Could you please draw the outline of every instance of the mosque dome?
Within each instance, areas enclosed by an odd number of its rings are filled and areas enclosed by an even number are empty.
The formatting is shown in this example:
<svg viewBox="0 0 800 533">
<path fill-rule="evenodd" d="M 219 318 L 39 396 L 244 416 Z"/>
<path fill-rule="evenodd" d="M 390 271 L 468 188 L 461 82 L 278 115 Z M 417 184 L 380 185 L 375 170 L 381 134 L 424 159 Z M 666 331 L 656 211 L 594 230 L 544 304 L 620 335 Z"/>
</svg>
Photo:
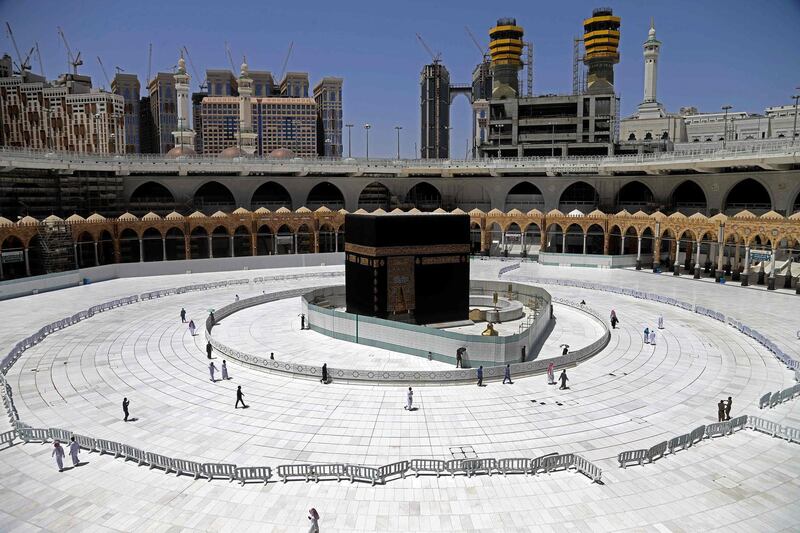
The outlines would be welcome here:
<svg viewBox="0 0 800 533">
<path fill-rule="evenodd" d="M 176 159 L 182 157 L 193 157 L 197 155 L 195 151 L 192 147 L 184 145 L 176 146 L 169 150 L 165 156 L 167 158 Z"/>
<path fill-rule="evenodd" d="M 269 157 L 277 159 L 290 159 L 296 157 L 295 153 L 292 150 L 284 148 L 278 148 L 270 152 Z"/>
<path fill-rule="evenodd" d="M 247 154 L 240 148 L 237 146 L 231 146 L 221 151 L 218 157 L 222 159 L 231 159 L 241 157 L 246 157 Z"/>
</svg>

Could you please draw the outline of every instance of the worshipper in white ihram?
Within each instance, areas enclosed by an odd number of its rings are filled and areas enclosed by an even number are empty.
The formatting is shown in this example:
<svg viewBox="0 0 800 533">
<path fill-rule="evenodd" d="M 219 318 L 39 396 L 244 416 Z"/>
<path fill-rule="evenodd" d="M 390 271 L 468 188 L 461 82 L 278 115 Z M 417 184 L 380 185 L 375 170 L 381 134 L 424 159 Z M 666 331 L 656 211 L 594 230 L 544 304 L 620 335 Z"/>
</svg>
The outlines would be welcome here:
<svg viewBox="0 0 800 533">
<path fill-rule="evenodd" d="M 309 533 L 319 533 L 319 529 L 318 522 L 320 517 L 318 513 L 314 507 L 309 510 L 309 514 L 308 518 L 311 522 Z"/>
<path fill-rule="evenodd" d="M 411 387 L 408 388 L 407 397 L 407 403 L 405 407 L 404 408 L 409 411 L 413 410 L 412 409 L 413 399 L 413 391 Z"/>
<path fill-rule="evenodd" d="M 212 383 L 213 382 L 215 382 L 215 374 L 216 368 L 213 361 L 209 364 L 209 370 Z"/>
<path fill-rule="evenodd" d="M 664 319 L 662 315 L 659 315 L 658 318 L 658 329 L 664 329 Z"/>
<path fill-rule="evenodd" d="M 656 334 L 655 330 L 651 330 L 649 339 L 650 341 L 649 343 L 652 345 L 656 345 Z"/>
<path fill-rule="evenodd" d="M 74 436 L 73 436 L 70 443 L 69 448 L 69 452 L 74 466 L 78 466 L 79 462 L 78 454 L 80 449 L 79 445 L 76 441 Z"/>
<path fill-rule="evenodd" d="M 555 384 L 554 373 L 554 363 L 550 362 L 547 368 L 547 370 L 548 384 L 551 385 Z"/>
<path fill-rule="evenodd" d="M 63 461 L 65 454 L 63 449 L 60 444 L 59 440 L 54 440 L 54 447 L 52 451 L 51 456 L 55 456 L 57 465 L 60 473 L 63 471 Z"/>
<path fill-rule="evenodd" d="M 223 360 L 221 368 L 222 380 L 226 380 L 230 379 L 228 375 L 227 365 L 225 360 Z"/>
</svg>

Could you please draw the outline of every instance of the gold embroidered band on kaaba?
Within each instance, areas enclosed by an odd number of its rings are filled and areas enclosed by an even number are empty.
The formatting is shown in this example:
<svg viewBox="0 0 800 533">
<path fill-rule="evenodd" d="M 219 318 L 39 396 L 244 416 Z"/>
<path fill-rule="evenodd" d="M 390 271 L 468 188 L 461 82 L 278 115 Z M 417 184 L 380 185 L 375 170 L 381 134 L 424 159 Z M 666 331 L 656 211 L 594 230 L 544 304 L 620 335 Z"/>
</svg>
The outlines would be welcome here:
<svg viewBox="0 0 800 533">
<path fill-rule="evenodd" d="M 468 254 L 470 251 L 470 244 L 452 244 L 430 245 L 423 245 L 413 246 L 409 245 L 401 246 L 379 247 L 366 246 L 350 243 L 345 243 L 345 252 L 349 252 L 370 257 L 380 257 L 410 255 L 423 255 L 444 254 L 463 253 Z"/>
</svg>

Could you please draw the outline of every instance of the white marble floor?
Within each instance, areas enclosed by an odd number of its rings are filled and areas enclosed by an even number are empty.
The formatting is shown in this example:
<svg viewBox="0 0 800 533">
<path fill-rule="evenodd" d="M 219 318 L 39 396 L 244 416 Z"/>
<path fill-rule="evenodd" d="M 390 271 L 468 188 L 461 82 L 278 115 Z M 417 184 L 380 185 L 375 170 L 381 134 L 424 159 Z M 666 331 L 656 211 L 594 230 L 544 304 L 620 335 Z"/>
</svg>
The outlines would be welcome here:
<svg viewBox="0 0 800 533">
<path fill-rule="evenodd" d="M 549 531 L 564 530 L 761 531 L 794 530 L 800 516 L 800 446 L 749 431 L 709 442 L 643 467 L 617 468 L 615 458 L 620 451 L 650 445 L 716 419 L 716 401 L 733 396 L 733 415 L 756 412 L 759 395 L 793 384 L 793 376 L 754 341 L 715 321 L 675 308 L 607 293 L 549 286 L 553 295 L 585 300 L 604 314 L 614 307 L 622 322 L 604 351 L 569 372 L 571 389 L 559 392 L 539 378 L 519 379 L 514 385 L 415 387 L 417 411 L 405 412 L 403 387 L 315 383 L 230 365 L 231 382 L 209 382 L 203 337 L 191 337 L 177 315 L 182 305 L 194 317 L 248 292 L 239 288 L 173 296 L 104 313 L 51 336 L 24 354 L 8 375 L 21 418 L 34 426 L 57 427 L 120 441 L 170 456 L 254 466 L 306 461 L 381 464 L 412 457 L 451 458 L 451 446 L 471 446 L 480 457 L 536 456 L 554 451 L 580 453 L 603 468 L 603 486 L 570 472 L 530 477 L 420 478 L 394 481 L 382 487 L 332 482 L 240 486 L 169 476 L 109 458 L 83 454 L 87 465 L 58 474 L 47 446 L 28 444 L 0 450 L 0 530 L 83 529 L 130 531 L 213 530 L 302 531 L 308 506 L 321 510 L 323 531 Z M 791 296 L 628 271 L 544 268 L 524 264 L 514 275 L 589 279 L 677 295 L 745 318 L 788 350 L 799 351 L 793 331 L 798 299 Z M 116 296 L 193 282 L 244 276 L 216 274 L 114 281 L 0 303 L 6 326 L 0 333 L 0 348 L 5 349 L 46 322 Z M 758 414 L 787 425 L 800 426 L 800 400 Z M 258 315 L 237 336 L 244 342 L 287 342 L 290 331 L 261 340 Z M 655 347 L 642 344 L 640 331 L 662 313 L 667 321 Z M 473 277 L 495 278 L 499 263 L 473 264 Z M 251 409 L 233 410 L 235 386 L 241 385 Z M 121 422 L 121 396 L 131 398 L 132 423 Z M 291 282 L 281 281 L 256 290 L 284 290 Z M 314 352 L 319 342 L 297 347 Z M 564 337 L 581 333 L 565 327 Z M 298 283 L 331 283 L 320 279 Z"/>
</svg>

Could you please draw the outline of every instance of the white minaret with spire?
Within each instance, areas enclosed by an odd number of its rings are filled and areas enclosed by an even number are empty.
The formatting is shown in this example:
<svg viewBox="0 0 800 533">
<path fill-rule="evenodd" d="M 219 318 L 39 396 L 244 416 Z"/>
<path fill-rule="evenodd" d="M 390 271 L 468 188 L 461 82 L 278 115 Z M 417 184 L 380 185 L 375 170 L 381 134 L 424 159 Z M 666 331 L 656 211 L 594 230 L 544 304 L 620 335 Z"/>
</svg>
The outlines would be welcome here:
<svg viewBox="0 0 800 533">
<path fill-rule="evenodd" d="M 186 71 L 185 61 L 182 52 L 178 62 L 178 69 L 174 76 L 177 104 L 177 118 L 178 130 L 172 132 L 175 141 L 176 155 L 189 155 L 194 154 L 194 145 L 195 133 L 191 128 L 189 122 L 189 87 L 190 77 Z"/>
<path fill-rule="evenodd" d="M 253 132 L 252 123 L 252 80 L 249 76 L 248 67 L 245 56 L 241 67 L 240 76 L 238 80 L 239 106 L 240 136 L 240 149 L 248 155 L 253 155 L 256 148 L 256 140 L 257 134 Z"/>
<path fill-rule="evenodd" d="M 647 39 L 643 45 L 643 51 L 645 63 L 644 68 L 644 98 L 638 109 L 638 114 L 640 118 L 653 118 L 665 116 L 663 106 L 657 102 L 657 73 L 658 59 L 660 52 L 661 42 L 656 39 L 656 32 L 652 17 Z"/>
</svg>

